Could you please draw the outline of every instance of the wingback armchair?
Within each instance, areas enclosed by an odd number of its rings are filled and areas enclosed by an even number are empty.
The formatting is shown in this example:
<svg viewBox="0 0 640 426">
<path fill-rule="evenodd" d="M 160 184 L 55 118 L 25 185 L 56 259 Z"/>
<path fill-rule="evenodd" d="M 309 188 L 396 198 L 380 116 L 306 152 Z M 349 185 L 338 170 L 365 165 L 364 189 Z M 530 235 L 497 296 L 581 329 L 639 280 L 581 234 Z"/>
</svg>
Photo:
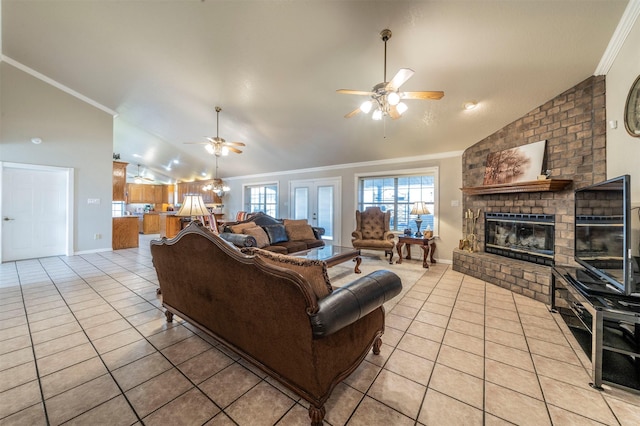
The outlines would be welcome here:
<svg viewBox="0 0 640 426">
<path fill-rule="evenodd" d="M 393 252 L 395 244 L 394 235 L 390 230 L 390 211 L 384 212 L 378 207 L 369 207 L 362 211 L 356 211 L 356 229 L 352 233 L 352 244 L 354 248 L 374 250 L 381 250 L 385 252 L 385 258 L 389 254 L 389 263 L 392 264 Z"/>
</svg>

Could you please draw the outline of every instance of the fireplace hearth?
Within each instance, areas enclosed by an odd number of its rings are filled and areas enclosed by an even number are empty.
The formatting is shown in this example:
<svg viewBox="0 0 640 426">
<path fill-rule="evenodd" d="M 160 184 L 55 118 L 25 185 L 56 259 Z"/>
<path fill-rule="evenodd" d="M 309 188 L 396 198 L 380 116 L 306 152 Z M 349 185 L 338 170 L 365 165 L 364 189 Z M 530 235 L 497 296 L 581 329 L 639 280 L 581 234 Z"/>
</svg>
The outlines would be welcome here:
<svg viewBox="0 0 640 426">
<path fill-rule="evenodd" d="M 554 215 L 534 214 L 494 213 L 485 213 L 485 252 L 543 265 L 554 266 L 554 235 L 555 219 Z"/>
</svg>

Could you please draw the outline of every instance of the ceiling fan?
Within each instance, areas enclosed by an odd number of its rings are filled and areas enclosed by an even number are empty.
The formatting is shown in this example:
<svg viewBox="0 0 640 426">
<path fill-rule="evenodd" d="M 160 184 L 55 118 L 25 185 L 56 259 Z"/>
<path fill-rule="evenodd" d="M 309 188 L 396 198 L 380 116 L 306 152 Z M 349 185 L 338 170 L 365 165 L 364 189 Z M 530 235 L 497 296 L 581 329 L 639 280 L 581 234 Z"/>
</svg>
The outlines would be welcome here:
<svg viewBox="0 0 640 426">
<path fill-rule="evenodd" d="M 384 81 L 375 85 L 371 91 L 363 91 L 344 89 L 337 90 L 338 93 L 348 94 L 363 95 L 369 96 L 371 99 L 364 102 L 359 107 L 345 115 L 345 118 L 350 118 L 361 112 L 367 113 L 373 109 L 372 119 L 377 120 L 381 120 L 384 116 L 388 116 L 392 119 L 398 119 L 409 108 L 400 100 L 405 99 L 422 99 L 439 100 L 444 96 L 444 92 L 440 91 L 420 91 L 406 92 L 400 91 L 400 87 L 414 74 L 414 71 L 408 68 L 401 68 L 390 81 L 387 81 L 386 65 L 387 49 L 386 44 L 393 34 L 389 29 L 385 29 L 380 32 L 381 38 L 385 45 L 384 52 Z"/>
<path fill-rule="evenodd" d="M 140 164 L 137 164 L 137 174 L 134 176 L 133 177 L 135 183 L 138 184 L 143 183 L 143 181 L 150 182 L 154 182 L 154 179 L 141 175 L 140 170 Z"/>
<path fill-rule="evenodd" d="M 185 142 L 185 144 L 203 144 L 208 153 L 217 157 L 222 156 L 226 156 L 229 152 L 242 153 L 241 149 L 235 148 L 238 146 L 245 146 L 245 144 L 241 142 L 228 142 L 224 139 L 219 137 L 218 133 L 219 127 L 219 114 L 222 108 L 216 105 L 215 110 L 217 114 L 216 121 L 216 137 L 205 137 L 209 142 Z"/>
</svg>

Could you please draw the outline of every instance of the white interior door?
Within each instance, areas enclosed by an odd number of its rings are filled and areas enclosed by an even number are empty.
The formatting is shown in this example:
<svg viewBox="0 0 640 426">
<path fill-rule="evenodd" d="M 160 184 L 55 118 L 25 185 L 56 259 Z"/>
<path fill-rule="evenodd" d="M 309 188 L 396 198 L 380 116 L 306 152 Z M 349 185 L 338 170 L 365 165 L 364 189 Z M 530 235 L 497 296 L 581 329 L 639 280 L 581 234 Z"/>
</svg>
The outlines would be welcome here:
<svg viewBox="0 0 640 426">
<path fill-rule="evenodd" d="M 8 261 L 69 254 L 69 181 L 70 169 L 24 165 L 9 165 L 5 162 L 2 166 L 2 202 L 1 206 L 2 216 L 2 261 Z"/>
<path fill-rule="evenodd" d="M 338 216 L 340 211 L 341 187 L 339 178 L 329 178 L 331 179 L 313 180 L 304 180 L 292 181 L 290 184 L 290 217 L 294 219 L 307 219 L 311 225 L 324 228 L 325 232 L 322 238 L 329 241 L 335 245 L 340 245 L 340 219 Z"/>
</svg>

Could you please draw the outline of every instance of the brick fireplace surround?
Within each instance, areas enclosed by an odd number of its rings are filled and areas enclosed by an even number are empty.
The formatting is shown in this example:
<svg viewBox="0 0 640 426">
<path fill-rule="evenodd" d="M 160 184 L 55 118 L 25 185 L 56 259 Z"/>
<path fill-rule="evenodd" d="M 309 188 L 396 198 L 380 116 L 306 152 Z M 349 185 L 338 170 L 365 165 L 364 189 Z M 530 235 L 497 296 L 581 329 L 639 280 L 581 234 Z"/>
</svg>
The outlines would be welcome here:
<svg viewBox="0 0 640 426">
<path fill-rule="evenodd" d="M 546 139 L 546 167 L 552 179 L 571 179 L 574 183 L 561 191 L 480 195 L 463 195 L 463 210 L 482 211 L 477 227 L 478 241 L 478 251 L 473 253 L 456 249 L 453 254 L 453 269 L 484 280 L 545 303 L 549 303 L 551 278 L 551 268 L 484 252 L 484 212 L 539 214 L 555 214 L 555 264 L 572 264 L 574 255 L 574 210 L 573 189 L 606 180 L 606 131 L 605 76 L 592 76 L 469 148 L 462 154 L 463 187 L 482 187 L 487 154 Z"/>
</svg>

